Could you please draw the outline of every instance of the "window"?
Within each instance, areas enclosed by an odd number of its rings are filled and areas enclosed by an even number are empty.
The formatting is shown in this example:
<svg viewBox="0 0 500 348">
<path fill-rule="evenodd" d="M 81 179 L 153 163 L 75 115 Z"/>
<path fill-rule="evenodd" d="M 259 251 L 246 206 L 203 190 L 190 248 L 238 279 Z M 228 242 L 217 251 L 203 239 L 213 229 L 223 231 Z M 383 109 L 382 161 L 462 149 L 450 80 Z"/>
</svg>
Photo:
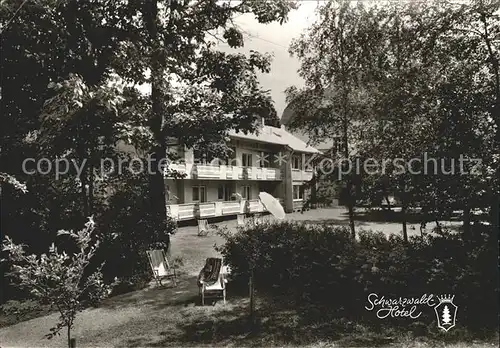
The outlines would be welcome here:
<svg viewBox="0 0 500 348">
<path fill-rule="evenodd" d="M 242 166 L 247 167 L 252 167 L 252 154 L 243 153 L 242 156 Z"/>
<path fill-rule="evenodd" d="M 302 200 L 304 196 L 304 189 L 302 185 L 294 185 L 293 188 L 293 199 L 296 200 Z"/>
<path fill-rule="evenodd" d="M 297 156 L 293 156 L 292 161 L 292 168 L 295 169 L 301 169 L 301 157 Z"/>
<path fill-rule="evenodd" d="M 194 148 L 193 151 L 194 163 L 198 163 L 200 164 L 205 162 L 206 160 L 206 154 L 201 150 L 197 148 Z"/>
<path fill-rule="evenodd" d="M 207 149 L 193 148 L 193 151 L 194 163 L 199 164 L 208 165 L 212 164 L 212 162 L 214 159 L 213 153 L 210 153 Z"/>
<path fill-rule="evenodd" d="M 218 200 L 229 201 L 233 199 L 232 190 L 231 184 L 219 184 L 218 187 Z"/>
<path fill-rule="evenodd" d="M 206 202 L 206 191 L 205 186 L 193 186 L 192 189 L 192 197 L 193 202 Z"/>
<path fill-rule="evenodd" d="M 338 153 L 342 153 L 344 149 L 344 144 L 342 140 L 342 137 L 337 136 L 333 138 L 332 151 L 332 155 L 334 155 Z"/>
<path fill-rule="evenodd" d="M 309 171 L 309 172 L 313 171 L 314 163 L 313 161 L 314 157 L 315 156 L 306 156 L 305 158 L 304 169 L 305 171 Z"/>
<path fill-rule="evenodd" d="M 243 199 L 247 199 L 247 200 L 251 199 L 251 190 L 250 186 L 242 186 L 241 189 L 241 195 Z"/>
<path fill-rule="evenodd" d="M 224 199 L 225 201 L 229 201 L 233 199 L 234 198 L 232 192 L 233 194 L 233 190 L 230 184 L 225 184 L 224 189 Z"/>
<path fill-rule="evenodd" d="M 226 165 L 232 166 L 237 164 L 236 157 L 236 148 L 234 147 L 230 147 L 229 152 L 226 157 L 225 160 L 225 162 L 228 164 Z"/>
</svg>

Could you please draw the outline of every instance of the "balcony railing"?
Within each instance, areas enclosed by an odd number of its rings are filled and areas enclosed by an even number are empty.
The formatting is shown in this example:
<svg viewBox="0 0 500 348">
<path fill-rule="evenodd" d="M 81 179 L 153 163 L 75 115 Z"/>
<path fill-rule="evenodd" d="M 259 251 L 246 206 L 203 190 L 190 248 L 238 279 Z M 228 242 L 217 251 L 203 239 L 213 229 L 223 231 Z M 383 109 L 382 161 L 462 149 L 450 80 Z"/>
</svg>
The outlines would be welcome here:
<svg viewBox="0 0 500 348">
<path fill-rule="evenodd" d="M 230 215 L 249 213 L 258 213 L 267 211 L 259 199 L 254 199 L 252 200 L 230 201 L 221 201 L 197 203 L 198 202 L 179 204 L 173 204 L 167 205 L 167 214 L 175 220 L 186 220 L 212 217 Z"/>
<path fill-rule="evenodd" d="M 195 175 L 200 178 L 213 179 L 220 179 L 220 167 L 216 166 L 200 165 L 196 165 L 194 166 L 193 167 L 193 173 L 197 173 Z"/>
<path fill-rule="evenodd" d="M 182 163 L 172 163 L 168 165 L 169 170 L 174 171 L 178 173 L 182 174 L 186 173 L 186 164 Z"/>
<path fill-rule="evenodd" d="M 295 181 L 309 181 L 312 179 L 313 175 L 313 171 L 308 170 L 292 169 L 292 180 Z"/>
<path fill-rule="evenodd" d="M 293 209 L 294 211 L 301 210 L 302 210 L 302 209 L 304 205 L 304 201 L 302 200 L 294 200 L 293 203 Z"/>
<path fill-rule="evenodd" d="M 241 207 L 240 202 L 222 202 L 222 215 L 228 215 L 239 214 L 241 211 Z"/>
<path fill-rule="evenodd" d="M 275 181 L 282 181 L 281 170 L 277 168 L 245 167 L 239 166 L 228 166 L 224 165 L 216 166 L 188 163 L 178 164 L 174 163 L 169 165 L 169 169 L 176 172 L 184 174 L 186 179 L 207 179 L 230 180 L 252 180 Z"/>
</svg>

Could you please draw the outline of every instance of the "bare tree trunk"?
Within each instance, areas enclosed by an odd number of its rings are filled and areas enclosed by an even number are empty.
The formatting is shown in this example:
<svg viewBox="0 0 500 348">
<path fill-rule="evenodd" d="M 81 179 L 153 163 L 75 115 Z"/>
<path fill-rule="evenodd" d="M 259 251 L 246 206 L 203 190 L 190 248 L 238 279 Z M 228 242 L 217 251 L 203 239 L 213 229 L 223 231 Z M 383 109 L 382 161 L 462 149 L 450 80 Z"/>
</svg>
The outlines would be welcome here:
<svg viewBox="0 0 500 348">
<path fill-rule="evenodd" d="M 388 195 L 385 195 L 384 197 L 387 204 L 388 210 L 392 210 L 392 205 L 391 207 L 390 201 Z"/>
<path fill-rule="evenodd" d="M 492 111 L 492 117 L 497 127 L 495 137 L 495 146 L 497 150 L 500 148 L 500 70 L 498 57 L 493 50 L 494 45 L 488 29 L 486 14 L 484 12 L 479 14 L 481 21 L 483 24 L 483 34 L 482 36 L 485 41 L 488 52 L 488 59 L 494 74 L 495 98 L 495 104 Z M 500 228 L 499 218 L 500 212 L 500 198 L 497 186 L 492 189 L 494 190 L 491 205 L 490 207 L 491 219 L 493 230 L 497 232 Z M 500 166 L 497 166 L 497 178 L 500 177 Z"/>
<path fill-rule="evenodd" d="M 347 161 L 349 158 L 349 106 L 349 86 L 348 82 L 349 76 L 349 72 L 347 68 L 347 64 L 349 59 L 346 48 L 346 42 L 343 31 L 343 27 L 341 24 L 340 29 L 339 49 L 340 47 L 340 67 L 342 75 L 341 79 L 342 93 L 342 113 L 343 111 L 342 120 L 343 146 L 344 150 L 344 156 Z M 352 193 L 352 189 L 353 185 L 352 180 L 352 173 L 349 173 L 347 184 L 347 203 L 351 236 L 354 240 L 356 236 L 354 218 L 354 201 Z"/>
<path fill-rule="evenodd" d="M 491 221 L 493 229 L 494 232 L 498 233 L 500 229 L 499 217 L 500 213 L 500 198 L 498 195 L 494 195 L 493 198 L 493 202 L 490 209 Z"/>
<path fill-rule="evenodd" d="M 249 286 L 249 290 L 250 304 L 249 303 L 250 309 L 249 307 L 250 313 L 250 320 L 252 328 L 253 329 L 255 322 L 255 310 L 254 291 L 254 271 L 253 266 L 250 270 Z"/>
<path fill-rule="evenodd" d="M 73 339 L 71 339 L 71 325 L 67 325 L 67 336 L 68 348 L 72 348 L 76 347 L 76 341 Z"/>
<path fill-rule="evenodd" d="M 88 188 L 87 168 L 86 164 L 85 164 L 82 170 L 80 178 L 81 186 L 82 211 L 82 215 L 83 219 L 84 219 L 89 216 L 89 204 L 87 191 L 89 187 Z"/>
<path fill-rule="evenodd" d="M 153 50 L 151 60 L 151 90 L 152 112 L 151 118 L 149 124 L 151 130 L 155 138 L 156 145 L 153 149 L 152 157 L 154 158 L 152 173 L 148 173 L 151 210 L 153 221 L 158 228 L 166 231 L 166 215 L 165 188 L 163 171 L 158 166 L 160 160 L 166 157 L 166 144 L 162 130 L 164 113 L 162 104 L 164 101 L 163 85 L 164 71 L 159 59 L 160 53 L 160 48 L 158 34 L 158 0 L 150 0 L 145 2 L 144 13 L 148 32 L 153 45 Z"/>
<path fill-rule="evenodd" d="M 440 223 L 439 218 L 438 216 L 435 217 L 436 229 L 437 233 L 442 233 L 442 228 Z"/>
<path fill-rule="evenodd" d="M 349 173 L 348 176 L 346 188 L 347 194 L 347 202 L 349 221 L 351 236 L 354 240 L 356 237 L 356 233 L 354 219 L 354 199 L 352 189 L 353 189 L 352 178 L 352 173 Z M 345 93 L 344 100 L 344 104 L 343 127 L 344 155 L 345 159 L 349 159 L 349 150 L 348 133 L 348 129 L 349 121 L 347 113 L 347 93 Z"/>
<path fill-rule="evenodd" d="M 356 237 L 355 225 L 354 218 L 354 207 L 352 193 L 352 183 L 349 178 L 349 180 L 347 184 L 347 199 L 349 220 L 351 235 L 351 236 L 354 240 Z"/>
<path fill-rule="evenodd" d="M 88 162 L 88 153 L 83 138 L 81 135 L 82 130 L 81 127 L 78 127 L 77 134 L 78 135 L 77 154 L 81 162 L 81 166 L 82 166 L 80 175 L 79 179 L 81 184 L 81 188 L 80 192 L 82 203 L 81 201 L 82 207 L 82 212 L 81 210 L 83 221 L 89 216 L 89 211 L 88 192 L 87 194 L 88 186 L 88 179 L 87 175 L 88 165 L 87 160 Z"/>
<path fill-rule="evenodd" d="M 469 206 L 468 202 L 465 202 L 463 209 L 463 236 L 466 240 L 471 238 L 471 210 Z"/>
<path fill-rule="evenodd" d="M 408 242 L 407 223 L 407 218 L 406 214 L 407 210 L 406 204 L 407 203 L 403 202 L 401 213 L 402 225 L 403 239 L 406 244 Z"/>
<path fill-rule="evenodd" d="M 317 207 L 317 190 L 318 178 L 318 174 L 314 170 L 311 184 L 311 195 L 310 200 L 312 204 L 311 207 L 312 209 L 316 209 Z"/>
<path fill-rule="evenodd" d="M 94 190 L 94 182 L 95 178 L 94 173 L 94 159 L 92 155 L 91 155 L 89 159 L 90 159 L 89 168 L 89 176 L 88 183 L 89 187 L 88 192 L 88 216 L 91 216 L 93 213 Z"/>
</svg>

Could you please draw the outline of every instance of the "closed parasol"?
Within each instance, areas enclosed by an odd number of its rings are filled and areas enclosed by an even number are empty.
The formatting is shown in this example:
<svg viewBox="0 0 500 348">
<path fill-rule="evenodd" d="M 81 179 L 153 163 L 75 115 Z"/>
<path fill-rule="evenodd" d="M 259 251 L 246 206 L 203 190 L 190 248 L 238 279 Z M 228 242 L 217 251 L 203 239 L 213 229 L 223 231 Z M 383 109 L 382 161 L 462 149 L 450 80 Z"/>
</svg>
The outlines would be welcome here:
<svg viewBox="0 0 500 348">
<path fill-rule="evenodd" d="M 272 215 L 278 219 L 282 220 L 284 219 L 286 215 L 284 209 L 278 200 L 271 195 L 271 194 L 264 192 L 259 192 L 259 197 L 261 201 L 264 206 Z"/>
</svg>

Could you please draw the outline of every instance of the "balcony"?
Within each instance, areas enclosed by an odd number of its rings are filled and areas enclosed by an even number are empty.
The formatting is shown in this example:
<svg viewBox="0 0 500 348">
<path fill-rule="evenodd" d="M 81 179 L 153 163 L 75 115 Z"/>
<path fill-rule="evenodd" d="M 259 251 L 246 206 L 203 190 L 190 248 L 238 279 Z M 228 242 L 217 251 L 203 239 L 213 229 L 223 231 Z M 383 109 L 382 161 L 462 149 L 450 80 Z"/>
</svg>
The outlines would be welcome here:
<svg viewBox="0 0 500 348">
<path fill-rule="evenodd" d="M 235 180 L 254 180 L 277 181 L 281 181 L 281 170 L 276 168 L 245 167 L 237 166 L 221 166 L 216 168 L 220 168 L 220 179 Z"/>
<path fill-rule="evenodd" d="M 298 211 L 302 210 L 302 209 L 304 205 L 304 201 L 301 199 L 299 200 L 294 200 L 293 203 L 293 211 Z"/>
<path fill-rule="evenodd" d="M 230 166 L 224 165 L 216 166 L 188 163 L 178 164 L 174 163 L 169 165 L 169 169 L 185 175 L 185 179 L 205 179 L 228 180 L 251 180 L 274 181 L 282 181 L 281 169 L 276 168 L 246 167 L 238 166 Z"/>
<path fill-rule="evenodd" d="M 292 180 L 295 181 L 299 181 L 306 182 L 311 180 L 313 176 L 313 172 L 312 170 L 308 170 L 292 169 Z"/>
<path fill-rule="evenodd" d="M 180 174 L 185 174 L 186 172 L 186 165 L 185 163 L 179 164 L 181 163 L 171 163 L 168 165 L 168 169 L 171 171 L 174 171 Z"/>
<path fill-rule="evenodd" d="M 198 202 L 179 204 L 175 204 L 167 205 L 167 214 L 175 220 L 186 220 L 221 216 L 234 215 L 248 213 L 258 213 L 267 211 L 258 198 L 252 200 L 230 201 L 221 201 L 198 203 Z"/>
</svg>

